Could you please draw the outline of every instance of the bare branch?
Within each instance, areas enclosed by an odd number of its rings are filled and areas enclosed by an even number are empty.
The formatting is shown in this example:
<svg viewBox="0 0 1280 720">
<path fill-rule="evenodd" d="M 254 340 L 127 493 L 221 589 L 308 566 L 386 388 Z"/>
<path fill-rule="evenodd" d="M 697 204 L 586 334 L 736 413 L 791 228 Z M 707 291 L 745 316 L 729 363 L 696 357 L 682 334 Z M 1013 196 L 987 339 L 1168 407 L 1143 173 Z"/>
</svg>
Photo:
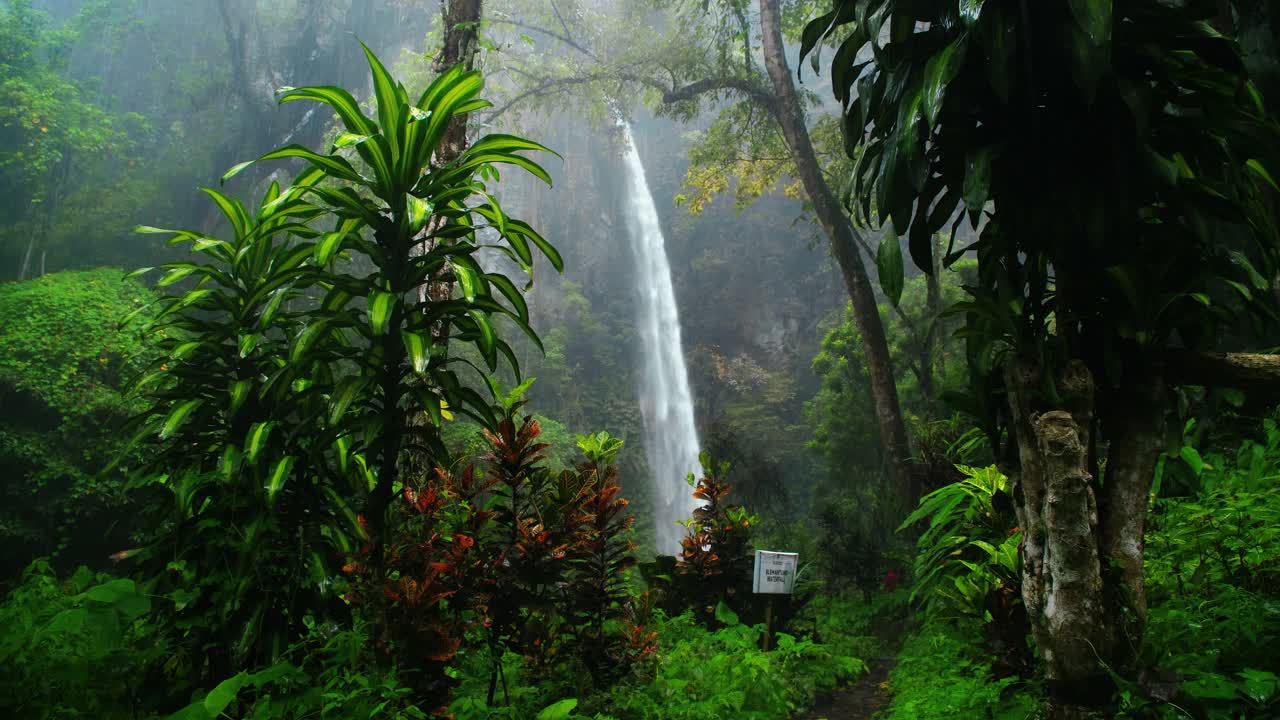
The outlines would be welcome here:
<svg viewBox="0 0 1280 720">
<path fill-rule="evenodd" d="M 510 19 L 500 18 L 494 18 L 489 22 L 500 25 L 508 25 L 545 35 L 563 43 L 598 62 L 603 62 L 593 51 L 576 40 L 569 34 L 566 26 L 564 34 L 545 28 Z"/>
</svg>

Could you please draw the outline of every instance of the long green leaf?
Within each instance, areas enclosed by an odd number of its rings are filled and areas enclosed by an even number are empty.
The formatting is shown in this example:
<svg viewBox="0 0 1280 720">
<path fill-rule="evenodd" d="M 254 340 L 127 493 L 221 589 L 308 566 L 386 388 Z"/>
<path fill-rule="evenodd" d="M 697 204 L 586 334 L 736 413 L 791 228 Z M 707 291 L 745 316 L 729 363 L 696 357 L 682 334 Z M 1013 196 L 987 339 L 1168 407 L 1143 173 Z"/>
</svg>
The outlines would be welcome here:
<svg viewBox="0 0 1280 720">
<path fill-rule="evenodd" d="M 256 463 L 258 457 L 266 445 L 272 430 L 276 424 L 275 420 L 255 423 L 251 426 L 246 436 L 245 445 L 246 458 L 251 463 Z"/>
<path fill-rule="evenodd" d="M 374 336 L 382 336 L 388 331 L 398 299 L 396 295 L 382 291 L 376 290 L 371 293 L 368 303 L 368 310 L 370 327 Z"/>
<path fill-rule="evenodd" d="M 332 107 L 344 124 L 349 132 L 357 135 L 366 136 L 374 135 L 377 129 L 372 120 L 364 115 L 354 97 L 344 88 L 332 86 L 313 86 L 285 89 L 281 94 L 279 100 L 280 104 L 301 100 L 319 101 Z"/>
<path fill-rule="evenodd" d="M 891 304 L 897 306 L 900 300 L 904 285 L 904 264 L 899 240 L 890 223 L 880 241 L 876 257 L 878 273 L 881 287 Z"/>
<path fill-rule="evenodd" d="M 350 164 L 346 159 L 336 155 L 322 155 L 300 145 L 292 144 L 270 152 L 262 156 L 259 161 L 296 158 L 305 160 L 313 166 L 322 170 L 331 177 L 363 185 L 368 185 L 368 180 L 360 175 Z"/>
<path fill-rule="evenodd" d="M 267 492 L 267 500 L 269 504 L 274 502 L 276 496 L 283 487 L 285 482 L 288 478 L 296 462 L 296 458 L 292 456 L 285 456 L 277 463 L 266 488 Z"/>
<path fill-rule="evenodd" d="M 189 418 L 191 414 L 203 404 L 204 400 L 200 398 L 188 400 L 179 404 L 171 410 L 162 427 L 159 437 L 163 440 L 171 438 L 180 426 Z"/>
<path fill-rule="evenodd" d="M 931 129 L 936 129 L 938 116 L 942 108 L 946 87 L 956 77 L 965 59 L 966 37 L 961 36 L 933 56 L 926 65 L 923 93 L 923 101 L 925 117 Z"/>
<path fill-rule="evenodd" d="M 431 355 L 431 342 L 424 334 L 407 332 L 402 334 L 403 342 L 411 364 L 416 373 L 421 374 L 426 371 Z"/>
<path fill-rule="evenodd" d="M 215 189 L 202 187 L 200 189 L 212 198 L 230 223 L 237 238 L 243 238 L 248 234 L 252 225 L 252 221 L 246 209 L 238 199 L 231 197 Z"/>
</svg>

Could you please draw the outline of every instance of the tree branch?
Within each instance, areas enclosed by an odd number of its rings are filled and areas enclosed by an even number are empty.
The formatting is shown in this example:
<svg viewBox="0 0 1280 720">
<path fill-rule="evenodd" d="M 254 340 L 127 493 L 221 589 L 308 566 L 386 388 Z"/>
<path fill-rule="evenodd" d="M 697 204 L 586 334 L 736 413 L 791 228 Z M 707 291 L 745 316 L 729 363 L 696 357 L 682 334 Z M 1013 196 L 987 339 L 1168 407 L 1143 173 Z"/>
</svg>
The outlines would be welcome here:
<svg viewBox="0 0 1280 720">
<path fill-rule="evenodd" d="M 667 105 L 686 100 L 693 99 L 705 93 L 727 90 L 736 91 L 777 116 L 777 101 L 773 94 L 760 85 L 748 79 L 740 78 L 707 78 L 677 88 L 663 89 L 663 103 Z"/>
<path fill-rule="evenodd" d="M 1163 370 L 1166 381 L 1173 385 L 1192 385 L 1216 387 L 1227 387 L 1264 393 L 1270 395 L 1280 395 L 1280 354 L 1228 353 L 1197 352 L 1184 350 L 1169 350 L 1158 353 L 1156 363 Z"/>
<path fill-rule="evenodd" d="M 598 56 L 588 48 L 580 43 L 569 35 L 567 25 L 563 34 L 549 29 L 515 20 L 502 18 L 493 18 L 489 22 L 499 25 L 508 25 L 524 29 L 551 37 L 575 49 L 598 62 L 602 62 Z M 557 10 L 557 17 L 560 17 Z"/>
</svg>

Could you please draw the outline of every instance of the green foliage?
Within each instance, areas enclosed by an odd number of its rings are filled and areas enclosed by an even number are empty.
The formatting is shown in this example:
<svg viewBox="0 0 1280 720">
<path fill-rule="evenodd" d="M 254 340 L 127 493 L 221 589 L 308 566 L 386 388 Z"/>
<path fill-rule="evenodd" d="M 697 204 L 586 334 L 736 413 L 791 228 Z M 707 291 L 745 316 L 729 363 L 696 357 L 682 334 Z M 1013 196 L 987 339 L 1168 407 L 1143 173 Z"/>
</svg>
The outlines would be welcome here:
<svg viewBox="0 0 1280 720">
<path fill-rule="evenodd" d="M 862 658 L 881 657 L 897 651 L 896 645 L 910 618 L 909 591 L 904 585 L 893 590 L 872 593 L 869 601 L 864 594 L 820 594 L 807 604 L 799 616 L 792 620 L 790 627 L 796 632 L 805 627 L 812 627 L 812 636 L 836 654 Z"/>
<path fill-rule="evenodd" d="M 988 592 L 1007 584 L 1017 587 L 1019 565 L 1017 551 L 1021 533 L 1010 529 L 1013 522 L 1006 477 L 994 467 L 978 468 L 959 466 L 964 479 L 939 489 L 922 498 L 919 507 L 902 522 L 901 530 L 927 520 L 927 525 L 919 536 L 911 600 L 916 601 L 927 597 L 930 603 L 941 600 L 959 612 L 982 614 L 981 602 Z"/>
<path fill-rule="evenodd" d="M 856 658 L 836 653 L 813 641 L 778 632 L 775 651 L 767 653 L 758 649 L 763 627 L 742 625 L 726 615 L 726 626 L 714 631 L 704 630 L 688 613 L 657 624 L 659 649 L 656 671 L 652 681 L 636 686 L 625 684 L 614 689 L 604 710 L 622 720 L 703 720 L 713 718 L 772 720 L 787 716 L 812 703 L 817 692 L 834 688 L 838 682 L 865 672 L 865 664 Z"/>
<path fill-rule="evenodd" d="M 35 8 L 31 0 L 13 0 L 0 7 L 0 207 L 9 222 L 0 227 L 0 255 L 16 266 L 19 280 L 34 273 L 51 244 L 84 243 L 84 238 L 75 236 L 76 220 L 91 218 L 99 223 L 95 231 L 124 231 L 120 216 L 111 214 L 104 205 L 117 203 L 128 194 L 101 187 L 97 173 L 103 166 L 126 159 L 147 129 L 145 119 L 133 113 L 114 114 L 84 84 L 67 77 L 68 57 L 88 25 L 85 16 L 56 28 L 47 14 Z M 97 197 L 90 202 L 84 191 L 96 185 Z M 106 196 L 117 202 L 101 203 Z"/>
<path fill-rule="evenodd" d="M 155 449 L 149 463 L 134 482 L 153 496 L 153 534 L 143 555 L 169 601 L 165 607 L 194 642 L 183 662 L 212 654 L 214 674 L 269 661 L 298 637 L 305 608 L 320 612 L 337 599 L 330 582 L 342 553 L 350 551 L 361 534 L 351 507 L 354 476 L 334 473 L 325 466 L 327 420 L 344 399 L 306 390 L 328 371 L 318 363 L 290 364 L 314 337 L 304 331 L 305 314 L 297 311 L 318 279 L 309 263 L 315 244 L 294 242 L 293 236 L 311 236 L 303 223 L 317 213 L 299 204 L 306 182 L 282 192 L 273 184 L 254 214 L 220 191 L 207 189 L 234 234 L 228 241 L 193 231 L 175 231 L 170 243 L 190 245 L 205 261 L 165 263 L 161 288 L 191 277 L 199 281 L 187 293 L 163 298 L 150 331 L 161 354 L 137 385 L 151 404 L 133 420 L 138 440 Z M 141 227 L 140 232 L 172 232 Z"/>
<path fill-rule="evenodd" d="M 886 717 L 892 720 L 943 720 L 953 718 L 989 718 L 993 720 L 1021 720 L 1036 716 L 1040 702 L 1034 687 L 1029 688 L 1016 675 L 995 679 L 991 662 L 983 648 L 972 640 L 982 632 L 976 621 L 967 620 L 957 623 L 928 623 L 906 641 L 890 678 L 893 699 Z"/>
<path fill-rule="evenodd" d="M 715 463 L 705 450 L 700 456 L 702 471 L 697 480 L 691 472 L 686 481 L 694 488 L 693 497 L 701 503 L 686 522 L 687 533 L 681 540 L 681 551 L 676 568 L 678 581 L 675 586 L 675 596 L 668 599 L 692 608 L 704 622 L 721 622 L 716 611 L 722 603 L 742 608 L 748 600 L 748 586 L 753 559 L 750 546 L 751 527 L 759 524 L 759 518 L 741 506 L 727 502 L 733 487 L 724 481 L 730 468 L 727 462 Z"/>
<path fill-rule="evenodd" d="M 998 411 L 1004 390 L 1003 368 L 1010 357 L 1037 357 L 1050 399 L 1053 373 L 1068 360 L 1085 358 L 1102 395 L 1149 373 L 1142 349 L 1166 346 L 1212 348 L 1226 329 L 1256 331 L 1275 318 L 1267 282 L 1279 260 L 1275 222 L 1267 206 L 1277 127 L 1245 69 L 1237 43 L 1214 28 L 1220 8 L 1206 2 L 1052 2 L 1033 15 L 1017 12 L 1001 3 L 887 0 L 842 0 L 805 28 L 803 54 L 827 39 L 841 43 L 830 68 L 834 94 L 844 105 L 844 128 L 850 157 L 857 160 L 851 197 L 863 219 L 871 221 L 871 203 L 907 242 L 916 265 L 931 273 L 936 257 L 952 263 L 966 252 L 976 252 L 980 271 L 963 306 L 971 389 L 954 399 L 998 442 L 1005 423 Z M 984 213 L 988 219 L 977 242 L 965 248 L 934 248 L 933 234 L 967 215 L 975 229 Z M 1096 162 L 1061 162 L 1064 157 L 1095 157 Z"/>
<path fill-rule="evenodd" d="M 20 584 L 7 594 L 0 608 L 0 623 L 6 630 L 0 641 L 0 709 L 6 716 L 40 719 L 90 716 L 112 720 L 136 717 L 150 706 L 150 700 L 143 697 L 147 665 L 163 658 L 167 649 L 146 616 L 152 600 L 130 580 L 92 572 L 82 567 L 66 581 L 59 581 L 48 561 L 37 560 L 28 567 Z"/>
<path fill-rule="evenodd" d="M 122 445 L 118 432 L 125 419 L 139 407 L 125 396 L 124 387 L 156 352 L 140 339 L 141 322 L 119 323 L 155 298 L 117 270 L 103 269 L 85 272 L 58 273 L 27 282 L 0 285 L 0 385 L 0 507 L 0 539 L 4 547 L 0 577 L 13 577 L 35 556 L 57 554 L 55 561 L 66 569 L 68 563 L 85 562 L 101 566 L 109 552 L 121 549 L 133 525 L 119 522 L 126 501 L 121 490 L 122 472 L 100 472 L 116 457 Z M 90 557 L 85 543 L 75 541 L 89 539 L 97 553 Z"/>
<path fill-rule="evenodd" d="M 1263 429 L 1264 445 L 1247 439 L 1233 456 L 1213 453 L 1202 469 L 1203 492 L 1199 496 L 1157 499 L 1149 521 L 1145 567 L 1150 607 L 1149 626 L 1142 654 L 1143 663 L 1156 669 L 1145 683 L 1123 685 L 1122 705 L 1130 717 L 1180 717 L 1184 710 L 1209 719 L 1269 717 L 1275 713 L 1278 693 L 1273 661 L 1280 642 L 1280 513 L 1280 492 L 1274 482 L 1280 457 L 1273 442 L 1276 423 L 1268 418 Z"/>
<path fill-rule="evenodd" d="M 635 520 L 627 511 L 630 502 L 621 493 L 618 468 L 613 464 L 624 442 L 602 432 L 588 436 L 579 436 L 578 443 L 588 461 L 577 467 L 578 481 L 586 487 L 581 507 L 580 529 L 575 533 L 570 556 L 574 566 L 566 589 L 570 602 L 570 616 L 574 623 L 574 643 L 582 662 L 599 685 L 625 674 L 637 663 L 653 652 L 652 634 L 639 624 L 627 572 L 637 564 L 632 530 Z"/>
<path fill-rule="evenodd" d="M 546 181 L 546 172 L 519 152 L 546 148 L 511 135 L 486 135 L 441 168 L 429 165 L 448 125 L 457 117 L 488 105 L 476 97 L 484 83 L 479 74 L 456 67 L 437 76 L 415 103 L 366 47 L 377 103 L 377 121 L 367 117 L 350 93 L 333 85 L 288 89 L 279 101 L 318 101 L 336 112 L 346 128 L 325 155 L 293 144 L 264 155 L 260 160 L 301 158 L 309 168 L 282 192 L 274 183 L 255 212 L 220 191 L 207 189 L 233 234 L 231 242 L 193 231 L 174 231 L 172 243 L 190 243 L 203 262 L 167 264 L 162 286 L 192 277 L 195 287 L 163 301 L 158 326 L 167 356 L 144 382 L 155 381 L 154 405 L 138 419 L 142 436 L 162 450 L 150 480 L 171 490 L 174 501 L 157 547 L 178 560 L 168 565 L 185 583 L 172 598 L 179 611 L 192 604 L 193 624 L 220 637 L 217 647 L 231 656 L 221 670 L 276 657 L 298 635 L 304 607 L 320 612 L 333 602 L 333 562 L 368 537 L 375 609 L 381 608 L 388 507 L 401 486 L 401 454 L 411 450 L 446 462 L 437 430 L 449 408 L 496 426 L 490 401 L 462 383 L 449 344 L 471 344 L 493 373 L 502 355 L 519 371 L 513 352 L 495 330 L 490 316 L 505 315 L 534 339 L 522 294 L 505 274 L 484 272 L 476 260 L 480 231 L 491 227 L 505 243 L 499 246 L 520 268 L 530 269 L 535 248 L 559 268 L 559 254 L 525 223 L 506 216 L 485 189 L 497 163 L 515 165 Z M 386 615 L 374 615 L 382 630 L 374 637 L 385 649 Z M 357 526 L 355 508 L 362 505 L 367 524 Z M 224 181 L 251 164 L 242 162 L 224 175 Z"/>
<path fill-rule="evenodd" d="M 225 679 L 206 692 L 196 692 L 187 706 L 169 716 L 167 720 L 217 720 L 221 718 L 242 718 L 246 720 L 294 720 L 305 716 L 333 720 L 374 720 L 379 717 L 394 720 L 425 720 L 429 715 L 415 704 L 412 693 L 395 669 L 379 670 L 368 654 L 367 628 L 361 621 L 348 628 L 317 624 L 309 617 L 304 620 L 308 632 L 273 664 L 255 672 L 243 671 Z"/>
</svg>

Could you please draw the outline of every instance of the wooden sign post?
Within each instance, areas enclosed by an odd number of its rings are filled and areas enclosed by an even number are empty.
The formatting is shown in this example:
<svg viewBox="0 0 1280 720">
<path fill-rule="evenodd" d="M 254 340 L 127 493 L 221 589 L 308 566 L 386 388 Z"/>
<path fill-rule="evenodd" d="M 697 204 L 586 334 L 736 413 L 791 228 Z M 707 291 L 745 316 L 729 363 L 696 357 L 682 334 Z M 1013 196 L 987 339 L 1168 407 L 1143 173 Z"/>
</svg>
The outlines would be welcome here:
<svg viewBox="0 0 1280 720">
<path fill-rule="evenodd" d="M 756 550 L 753 580 L 753 593 L 767 595 L 766 616 L 766 632 L 764 640 L 764 651 L 771 649 L 773 630 L 773 595 L 789 595 L 793 593 L 799 554 L 793 553 Z"/>
</svg>

